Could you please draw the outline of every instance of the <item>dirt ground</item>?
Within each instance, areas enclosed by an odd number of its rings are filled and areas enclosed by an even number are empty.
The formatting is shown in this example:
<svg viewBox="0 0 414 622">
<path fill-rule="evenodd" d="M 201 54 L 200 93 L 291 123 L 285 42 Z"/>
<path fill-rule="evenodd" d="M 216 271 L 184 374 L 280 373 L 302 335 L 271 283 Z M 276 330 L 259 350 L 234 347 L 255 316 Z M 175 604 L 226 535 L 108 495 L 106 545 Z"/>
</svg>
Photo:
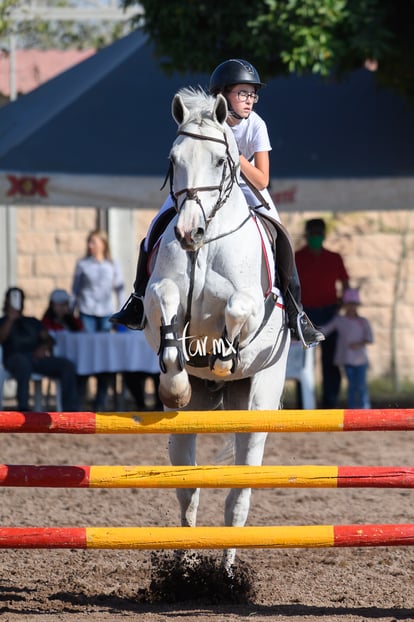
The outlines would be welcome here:
<svg viewBox="0 0 414 622">
<path fill-rule="evenodd" d="M 150 591 L 165 553 L 145 551 L 1 550 L 0 611 L 2 622 L 104 622 L 123 620 L 136 620 L 152 622 L 196 622 L 253 620 L 260 622 L 283 620 L 290 622 L 345 622 L 414 620 L 414 567 L 413 548 L 386 548 L 238 550 L 238 560 L 248 578 L 251 591 L 228 600 L 221 596 L 220 581 L 197 597 L 190 586 L 185 595 L 178 598 L 172 587 L 161 599 Z M 1 524 L 7 526 L 178 526 L 178 507 L 173 490 L 145 490 L 0 488 Z M 253 491 L 248 525 L 285 525 L 414 522 L 411 490 L 351 489 L 276 489 Z M 11 434 L 0 436 L 3 464 L 61 464 L 72 465 L 95 464 L 168 464 L 167 436 L 102 435 L 98 436 Z M 264 464 L 315 464 L 412 466 L 413 433 L 409 432 L 271 434 L 267 442 Z M 202 490 L 199 514 L 199 525 L 223 525 L 224 490 Z M 198 443 L 198 464 L 212 464 L 226 439 L 222 436 L 200 435 Z M 204 551 L 207 560 L 219 559 L 220 551 Z"/>
</svg>

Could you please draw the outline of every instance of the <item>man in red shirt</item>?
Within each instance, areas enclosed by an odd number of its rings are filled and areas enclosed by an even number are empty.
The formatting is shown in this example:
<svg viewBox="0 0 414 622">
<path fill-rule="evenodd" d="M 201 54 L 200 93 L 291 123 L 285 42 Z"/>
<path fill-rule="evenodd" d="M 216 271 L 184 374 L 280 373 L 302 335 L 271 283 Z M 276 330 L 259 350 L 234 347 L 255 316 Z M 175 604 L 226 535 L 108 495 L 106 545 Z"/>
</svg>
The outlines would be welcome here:
<svg viewBox="0 0 414 622">
<path fill-rule="evenodd" d="M 295 258 L 301 284 L 303 308 L 315 326 L 325 324 L 338 312 L 341 296 L 338 299 L 337 285 L 340 284 L 342 288 L 341 294 L 348 287 L 349 277 L 342 258 L 340 254 L 324 248 L 323 243 L 325 238 L 326 228 L 324 220 L 319 218 L 306 221 L 305 227 L 306 246 L 296 252 Z M 337 336 L 335 331 L 320 344 L 322 349 L 322 378 L 323 384 L 322 401 L 321 408 L 336 408 L 340 388 L 341 376 L 339 368 L 333 364 Z"/>
</svg>

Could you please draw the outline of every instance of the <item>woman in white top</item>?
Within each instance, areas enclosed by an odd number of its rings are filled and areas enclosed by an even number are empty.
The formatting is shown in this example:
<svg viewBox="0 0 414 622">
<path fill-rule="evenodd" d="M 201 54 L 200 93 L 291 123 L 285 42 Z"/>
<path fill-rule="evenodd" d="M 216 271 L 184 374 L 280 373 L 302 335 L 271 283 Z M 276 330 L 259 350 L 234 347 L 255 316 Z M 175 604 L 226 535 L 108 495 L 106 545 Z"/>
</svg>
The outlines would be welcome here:
<svg viewBox="0 0 414 622">
<path fill-rule="evenodd" d="M 97 229 L 90 232 L 87 237 L 87 246 L 86 255 L 77 261 L 73 278 L 72 291 L 75 302 L 75 306 L 79 311 L 79 317 L 82 322 L 84 331 L 88 333 L 103 332 L 109 332 L 112 328 L 110 318 L 113 311 L 113 296 L 115 292 L 118 305 L 124 294 L 124 280 L 119 263 L 112 258 L 108 237 L 105 231 Z M 99 411 L 105 410 L 110 375 L 106 373 L 97 374 L 97 391 L 93 409 Z M 84 399 L 87 377 L 83 376 L 83 383 L 79 383 L 83 401 Z"/>
<path fill-rule="evenodd" d="M 270 180 L 269 152 L 271 148 L 266 123 L 252 108 L 259 98 L 258 91 L 263 85 L 257 71 L 249 62 L 239 59 L 230 59 L 220 64 L 213 72 L 210 79 L 210 92 L 213 96 L 220 93 L 226 98 L 229 114 L 227 121 L 233 132 L 239 149 L 242 180 L 241 187 L 249 205 L 276 222 L 280 222 L 279 214 L 267 190 Z M 148 253 L 175 213 L 172 198 L 168 197 L 157 216 L 152 222 L 145 239 L 141 244 L 133 293 L 120 311 L 111 317 L 111 322 L 123 324 L 133 329 L 143 329 L 145 322 L 143 300 L 148 279 L 147 270 Z M 324 339 L 323 334 L 316 330 L 303 311 L 300 299 L 300 284 L 295 267 L 294 272 L 285 295 L 285 302 L 289 325 L 294 338 L 300 339 L 305 347 L 313 346 Z M 266 203 L 269 209 L 260 207 Z"/>
<path fill-rule="evenodd" d="M 124 294 L 124 280 L 119 263 L 111 257 L 110 245 L 106 232 L 98 229 L 89 233 L 87 237 L 87 247 L 85 256 L 77 261 L 74 274 L 72 288 L 73 296 L 86 332 L 105 332 L 111 330 L 109 319 L 113 311 L 113 294 L 115 293 L 118 305 Z"/>
</svg>

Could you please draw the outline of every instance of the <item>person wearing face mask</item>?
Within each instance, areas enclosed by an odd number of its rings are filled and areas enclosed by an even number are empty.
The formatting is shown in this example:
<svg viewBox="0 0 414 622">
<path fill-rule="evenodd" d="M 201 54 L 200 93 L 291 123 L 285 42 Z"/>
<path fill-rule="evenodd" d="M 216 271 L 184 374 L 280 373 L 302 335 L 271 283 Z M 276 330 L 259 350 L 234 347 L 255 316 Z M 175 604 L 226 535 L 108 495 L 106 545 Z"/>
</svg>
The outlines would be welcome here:
<svg viewBox="0 0 414 622">
<path fill-rule="evenodd" d="M 259 99 L 258 91 L 264 86 L 255 67 L 244 59 L 229 59 L 216 67 L 210 77 L 209 92 L 214 96 L 221 94 L 225 97 L 229 111 L 227 123 L 232 129 L 240 154 L 241 186 L 248 205 L 274 223 L 280 223 L 280 217 L 267 189 L 270 179 L 269 153 L 271 148 L 266 122 L 252 109 Z M 147 270 L 148 256 L 155 243 L 176 213 L 172 197 L 168 196 L 158 214 L 152 222 L 146 237 L 141 244 L 133 292 L 120 311 L 112 315 L 110 321 L 115 324 L 122 324 L 131 329 L 142 330 L 145 325 L 144 308 L 143 304 L 145 291 L 149 276 Z M 300 340 L 305 348 L 316 346 L 326 337 L 314 327 L 304 311 L 301 302 L 300 283 L 295 265 L 280 279 L 280 288 L 283 292 L 288 325 L 293 339 Z"/>
<path fill-rule="evenodd" d="M 325 325 L 336 315 L 341 304 L 342 293 L 349 286 L 349 276 L 340 253 L 327 250 L 323 245 L 326 232 L 326 225 L 323 219 L 317 218 L 306 221 L 305 226 L 306 245 L 295 253 L 295 258 L 302 289 L 302 302 L 306 313 L 317 326 Z M 340 370 L 334 363 L 337 335 L 335 330 L 321 343 L 322 375 L 322 402 L 321 407 L 329 409 L 337 407 L 341 378 Z M 337 289 L 338 285 L 341 291 L 339 298 Z"/>
</svg>

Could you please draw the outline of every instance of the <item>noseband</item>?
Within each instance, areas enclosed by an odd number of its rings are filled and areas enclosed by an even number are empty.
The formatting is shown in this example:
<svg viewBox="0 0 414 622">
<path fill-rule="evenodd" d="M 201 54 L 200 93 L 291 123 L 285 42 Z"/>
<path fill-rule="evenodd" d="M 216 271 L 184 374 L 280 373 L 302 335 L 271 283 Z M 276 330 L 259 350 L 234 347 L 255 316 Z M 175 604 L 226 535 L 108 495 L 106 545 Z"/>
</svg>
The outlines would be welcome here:
<svg viewBox="0 0 414 622">
<path fill-rule="evenodd" d="M 225 133 L 223 133 L 224 138 L 222 139 L 184 131 L 180 130 L 176 134 L 190 137 L 195 139 L 216 142 L 225 145 L 226 149 L 226 160 L 224 164 L 221 181 L 219 185 L 203 186 L 192 188 L 184 188 L 176 192 L 173 189 L 173 165 L 170 161 L 170 168 L 168 174 L 170 181 L 170 194 L 178 214 L 186 200 L 191 200 L 195 201 L 202 211 L 206 227 L 213 218 L 217 212 L 224 204 L 227 200 L 231 192 L 234 183 L 236 179 L 236 165 L 230 153 L 227 138 Z M 220 192 L 218 198 L 209 218 L 207 218 L 201 201 L 198 195 L 199 192 L 216 191 Z M 227 186 L 224 185 L 226 180 L 228 167 L 229 165 L 230 176 Z M 177 199 L 184 194 L 184 198 L 179 206 Z"/>
</svg>

